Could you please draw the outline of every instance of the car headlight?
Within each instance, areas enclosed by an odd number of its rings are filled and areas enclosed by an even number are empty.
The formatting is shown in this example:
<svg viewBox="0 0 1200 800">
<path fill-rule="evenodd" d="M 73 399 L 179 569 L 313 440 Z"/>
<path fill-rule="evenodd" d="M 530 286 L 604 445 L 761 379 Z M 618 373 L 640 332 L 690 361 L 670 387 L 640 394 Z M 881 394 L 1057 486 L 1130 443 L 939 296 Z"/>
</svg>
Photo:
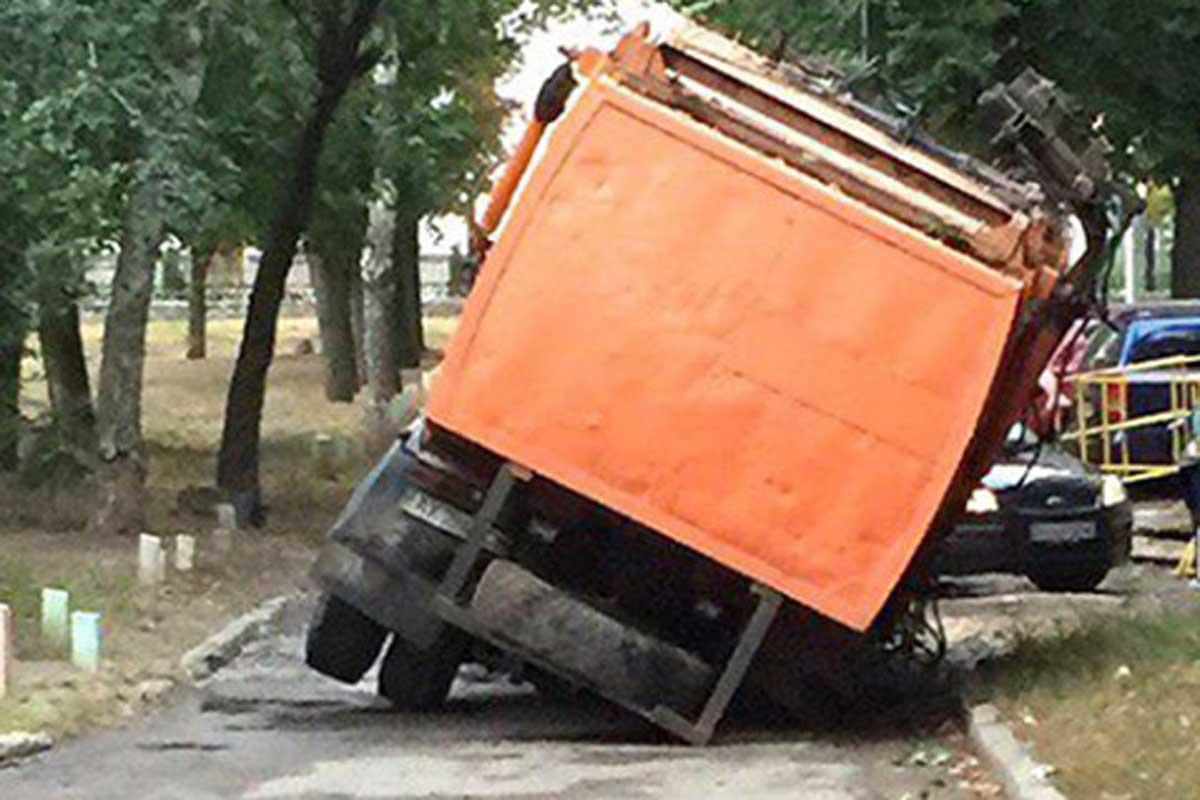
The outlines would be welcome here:
<svg viewBox="0 0 1200 800">
<path fill-rule="evenodd" d="M 991 490 L 984 488 L 977 488 L 973 492 L 966 506 L 966 512 L 970 514 L 985 514 L 997 512 L 999 509 L 999 505 L 997 497 Z"/>
<path fill-rule="evenodd" d="M 1127 492 L 1123 484 L 1120 479 L 1113 475 L 1105 475 L 1102 479 L 1102 485 L 1101 498 L 1102 506 L 1106 508 L 1126 502 L 1128 498 Z"/>
</svg>

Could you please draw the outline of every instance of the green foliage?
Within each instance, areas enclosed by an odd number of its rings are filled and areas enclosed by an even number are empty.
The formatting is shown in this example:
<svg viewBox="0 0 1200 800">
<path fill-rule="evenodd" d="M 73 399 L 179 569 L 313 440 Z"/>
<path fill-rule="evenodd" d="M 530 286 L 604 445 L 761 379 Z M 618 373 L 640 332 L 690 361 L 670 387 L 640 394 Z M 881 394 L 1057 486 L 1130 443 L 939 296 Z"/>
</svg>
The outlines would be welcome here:
<svg viewBox="0 0 1200 800">
<path fill-rule="evenodd" d="M 0 67 L 0 210 L 9 236 L 6 257 L 21 263 L 22 280 L 0 282 L 0 292 L 7 302 L 82 293 L 85 260 L 118 236 L 131 178 L 152 173 L 162 184 L 168 204 L 184 213 L 208 205 L 221 171 L 219 150 L 209 141 L 207 124 L 191 112 L 197 90 L 194 59 L 214 4 L 161 0 L 101 0 L 53 4 L 30 0 L 14 0 L 0 7 L 0 46 L 7 55 Z"/>
<path fill-rule="evenodd" d="M 924 110 L 924 124 L 946 135 L 970 142 L 976 96 L 991 84 L 1012 78 L 1029 64 L 1060 83 L 1093 118 L 1103 114 L 1103 132 L 1112 140 L 1125 170 L 1139 176 L 1153 175 L 1165 182 L 1195 168 L 1200 152 L 1200 131 L 1195 124 L 1200 103 L 1200 85 L 1192 79 L 1200 65 L 1200 7 L 1195 0 L 1149 0 L 1133 3 L 1117 0 L 869 0 L 871 68 L 890 85 L 898 88 Z M 785 0 L 674 0 L 678 8 L 691 9 L 715 25 L 744 38 L 747 43 L 775 57 L 794 57 L 801 53 L 820 53 L 851 64 L 864 45 L 859 16 L 863 3 L 830 0 L 796 3 Z"/>
<path fill-rule="evenodd" d="M 1161 226 L 1174 214 L 1175 206 L 1173 194 L 1168 187 L 1151 183 L 1148 188 L 1145 200 L 1147 222 L 1153 226 Z"/>
<path fill-rule="evenodd" d="M 482 188 L 487 169 L 495 163 L 501 127 L 510 109 L 495 94 L 495 82 L 515 63 L 519 53 L 514 35 L 540 23 L 550 14 L 589 5 L 586 1 L 524 3 L 517 0 L 442 0 L 426 5 L 392 2 L 384 24 L 392 47 L 380 68 L 379 103 L 374 123 L 381 175 L 385 178 L 393 202 L 417 214 L 466 208 Z"/>
</svg>

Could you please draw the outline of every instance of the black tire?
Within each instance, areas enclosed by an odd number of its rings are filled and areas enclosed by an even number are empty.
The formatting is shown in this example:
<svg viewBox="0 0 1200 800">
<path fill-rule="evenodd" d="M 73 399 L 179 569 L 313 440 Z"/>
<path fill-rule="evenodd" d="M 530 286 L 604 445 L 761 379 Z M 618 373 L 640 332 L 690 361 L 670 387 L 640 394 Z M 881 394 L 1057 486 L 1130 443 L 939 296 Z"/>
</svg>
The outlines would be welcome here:
<svg viewBox="0 0 1200 800">
<path fill-rule="evenodd" d="M 351 684 L 358 682 L 376 660 L 387 635 L 386 629 L 334 594 L 322 594 L 308 627 L 306 638 L 306 662 L 308 666 L 334 679 Z"/>
<path fill-rule="evenodd" d="M 527 653 L 553 665 L 580 684 L 648 710 L 663 704 L 685 714 L 695 710 L 707 695 L 713 677 L 711 668 L 695 655 L 619 621 L 587 603 L 547 583 L 512 562 L 498 560 L 489 565 L 479 584 L 471 606 L 480 622 Z"/>
<path fill-rule="evenodd" d="M 1109 571 L 1108 565 L 1083 565 L 1052 570 L 1032 568 L 1027 570 L 1027 576 L 1040 590 L 1050 592 L 1091 592 L 1104 580 Z"/>
<path fill-rule="evenodd" d="M 465 635 L 456 629 L 444 625 L 429 650 L 421 650 L 400 635 L 393 636 L 380 669 L 377 692 L 399 710 L 419 712 L 436 710 L 444 704 L 455 676 L 466 654 L 469 641 Z"/>
</svg>

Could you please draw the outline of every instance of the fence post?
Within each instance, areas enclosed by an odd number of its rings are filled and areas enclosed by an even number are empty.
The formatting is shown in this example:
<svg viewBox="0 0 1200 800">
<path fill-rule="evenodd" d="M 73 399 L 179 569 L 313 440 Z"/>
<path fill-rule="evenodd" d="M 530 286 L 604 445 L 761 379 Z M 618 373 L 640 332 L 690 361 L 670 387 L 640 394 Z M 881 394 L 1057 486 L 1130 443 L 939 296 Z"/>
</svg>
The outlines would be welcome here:
<svg viewBox="0 0 1200 800">
<path fill-rule="evenodd" d="M 72 640 L 72 662 L 77 668 L 93 673 L 99 670 L 101 642 L 101 614 L 92 612 L 76 611 L 71 616 Z"/>
<path fill-rule="evenodd" d="M 0 699 L 6 698 L 12 674 L 12 667 L 15 660 L 15 641 L 12 611 L 8 605 L 0 604 Z"/>
<path fill-rule="evenodd" d="M 70 633 L 69 628 L 69 593 L 64 590 L 52 588 L 43 588 L 42 593 L 41 624 L 42 634 L 45 640 L 58 648 L 65 648 L 69 642 Z"/>
</svg>

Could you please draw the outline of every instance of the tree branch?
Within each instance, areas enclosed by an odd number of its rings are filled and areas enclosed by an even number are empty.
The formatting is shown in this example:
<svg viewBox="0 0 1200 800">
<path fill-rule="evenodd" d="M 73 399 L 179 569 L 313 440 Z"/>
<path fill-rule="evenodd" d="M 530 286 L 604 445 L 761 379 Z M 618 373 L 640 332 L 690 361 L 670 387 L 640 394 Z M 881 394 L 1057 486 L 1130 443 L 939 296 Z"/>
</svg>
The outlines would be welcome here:
<svg viewBox="0 0 1200 800">
<path fill-rule="evenodd" d="M 294 0 L 278 0 L 283 8 L 292 16 L 300 30 L 303 37 L 314 43 L 317 43 L 317 34 L 312 22 L 304 12 L 299 8 Z"/>
</svg>

